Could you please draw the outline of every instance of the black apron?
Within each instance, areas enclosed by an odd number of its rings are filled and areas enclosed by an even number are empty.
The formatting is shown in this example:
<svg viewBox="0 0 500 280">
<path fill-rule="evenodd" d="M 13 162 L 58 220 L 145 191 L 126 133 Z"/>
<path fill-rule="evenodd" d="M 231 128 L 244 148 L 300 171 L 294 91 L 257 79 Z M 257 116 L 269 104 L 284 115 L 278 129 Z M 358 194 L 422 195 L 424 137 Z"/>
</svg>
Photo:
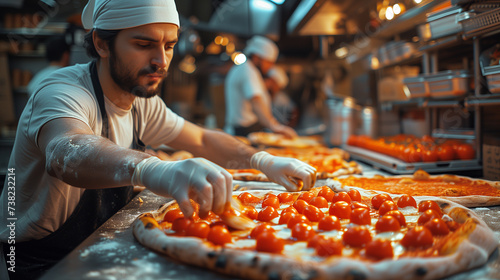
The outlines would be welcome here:
<svg viewBox="0 0 500 280">
<path fill-rule="evenodd" d="M 133 186 L 104 189 L 86 189 L 83 194 L 76 208 L 64 224 L 54 232 L 47 236 L 39 240 L 15 243 L 16 262 L 15 273 L 9 272 L 9 276 L 11 280 L 18 279 L 34 279 L 38 278 L 70 252 L 120 209 L 130 202 L 133 196 Z M 95 94 L 98 101 L 103 122 L 102 131 L 102 136 L 108 138 L 108 120 L 104 103 L 104 97 L 97 73 L 96 61 L 90 64 L 90 71 Z M 133 149 L 144 151 L 146 147 L 139 138 L 137 129 L 138 123 L 135 107 L 132 110 L 134 120 L 133 145 Z M 4 255 L 8 261 L 7 255 L 10 251 L 10 244 L 2 243 Z"/>
<path fill-rule="evenodd" d="M 235 126 L 234 129 L 234 135 L 237 136 L 242 136 L 246 137 L 249 134 L 253 132 L 257 132 L 262 131 L 265 127 L 258 122 L 246 127 L 240 126 Z"/>
</svg>

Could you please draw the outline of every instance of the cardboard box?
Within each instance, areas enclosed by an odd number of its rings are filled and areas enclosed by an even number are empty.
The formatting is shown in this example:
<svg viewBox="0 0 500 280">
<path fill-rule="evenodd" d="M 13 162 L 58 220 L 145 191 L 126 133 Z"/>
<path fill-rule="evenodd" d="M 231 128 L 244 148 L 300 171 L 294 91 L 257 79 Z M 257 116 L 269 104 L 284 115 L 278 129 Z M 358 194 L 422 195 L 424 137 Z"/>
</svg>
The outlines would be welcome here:
<svg viewBox="0 0 500 280">
<path fill-rule="evenodd" d="M 484 179 L 495 181 L 500 181 L 500 135 L 485 135 L 483 143 L 483 175 Z"/>
</svg>

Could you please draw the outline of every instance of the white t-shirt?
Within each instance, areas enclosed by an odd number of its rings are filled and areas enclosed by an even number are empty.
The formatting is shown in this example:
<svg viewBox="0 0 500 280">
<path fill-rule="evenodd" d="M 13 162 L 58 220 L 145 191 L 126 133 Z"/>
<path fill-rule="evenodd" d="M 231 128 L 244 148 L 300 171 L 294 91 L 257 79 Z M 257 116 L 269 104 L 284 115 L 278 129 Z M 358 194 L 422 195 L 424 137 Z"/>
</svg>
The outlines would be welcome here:
<svg viewBox="0 0 500 280">
<path fill-rule="evenodd" d="M 58 118 L 74 118 L 82 121 L 88 125 L 96 135 L 101 135 L 102 121 L 98 103 L 95 97 L 89 71 L 89 64 L 82 64 L 64 68 L 55 72 L 40 85 L 29 100 L 20 118 L 16 135 L 16 139 L 9 163 L 9 168 L 15 168 L 15 212 L 12 217 L 8 212 L 8 179 L 4 186 L 0 202 L 0 219 L 6 222 L 8 217 L 17 218 L 16 225 L 16 242 L 43 238 L 58 229 L 69 217 L 77 205 L 85 189 L 71 186 L 54 177 L 47 174 L 45 167 L 45 154 L 40 151 L 38 144 L 38 134 L 42 126 L 51 120 Z M 184 125 L 184 119 L 172 112 L 159 97 L 148 98 L 136 98 L 133 104 L 136 108 L 139 122 L 138 129 L 138 136 L 147 145 L 155 147 L 163 144 L 167 144 L 178 136 Z M 120 109 L 105 98 L 105 105 L 109 121 L 109 139 L 123 147 L 131 147 L 133 137 L 132 124 L 132 111 Z M 3 226 L 0 230 L 0 241 L 7 242 L 9 234 L 9 228 Z"/>
<path fill-rule="evenodd" d="M 256 96 L 260 96 L 270 109 L 271 104 L 269 95 L 264 83 L 261 73 L 251 61 L 247 60 L 244 64 L 233 66 L 228 73 L 225 80 L 225 101 L 226 105 L 225 128 L 226 132 L 233 134 L 232 128 L 236 126 L 249 126 L 257 122 L 258 118 L 252 108 L 251 99 Z"/>
</svg>

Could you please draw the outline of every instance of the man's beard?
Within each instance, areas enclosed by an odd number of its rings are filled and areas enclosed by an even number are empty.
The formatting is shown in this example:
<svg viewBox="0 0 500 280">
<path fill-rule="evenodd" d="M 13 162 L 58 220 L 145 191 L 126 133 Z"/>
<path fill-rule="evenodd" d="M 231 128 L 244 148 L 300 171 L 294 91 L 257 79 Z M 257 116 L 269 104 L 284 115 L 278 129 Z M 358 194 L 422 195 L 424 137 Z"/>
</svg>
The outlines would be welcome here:
<svg viewBox="0 0 500 280">
<path fill-rule="evenodd" d="M 133 76 L 128 70 L 121 62 L 121 60 L 117 59 L 114 53 L 110 53 L 110 74 L 113 80 L 121 89 L 134 95 L 140 97 L 150 98 L 159 94 L 160 90 L 159 86 L 148 90 L 145 86 L 139 85 L 139 78 L 144 75 L 156 73 L 161 75 L 166 76 L 166 69 L 161 69 L 151 64 L 149 67 L 141 69 L 137 74 L 137 76 Z"/>
</svg>

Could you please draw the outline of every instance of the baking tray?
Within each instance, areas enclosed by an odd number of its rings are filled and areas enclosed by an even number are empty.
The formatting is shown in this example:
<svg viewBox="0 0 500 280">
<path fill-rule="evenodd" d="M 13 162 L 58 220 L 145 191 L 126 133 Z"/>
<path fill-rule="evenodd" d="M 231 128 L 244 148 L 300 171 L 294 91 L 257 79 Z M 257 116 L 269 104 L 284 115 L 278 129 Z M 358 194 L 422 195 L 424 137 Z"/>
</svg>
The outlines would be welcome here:
<svg viewBox="0 0 500 280">
<path fill-rule="evenodd" d="M 481 13 L 475 16 L 461 22 L 464 32 L 463 36 L 465 40 L 466 39 L 483 34 L 489 32 L 498 30 L 500 23 L 500 7 L 489 11 Z"/>
<path fill-rule="evenodd" d="M 445 173 L 457 171 L 468 171 L 481 170 L 482 167 L 477 160 L 458 160 L 450 161 L 428 162 L 423 162 L 409 163 L 380 153 L 357 147 L 347 145 L 343 145 L 342 148 L 346 151 L 350 153 L 351 159 L 362 161 L 382 170 L 395 174 L 411 174 L 420 169 L 424 170 L 430 173 Z"/>
</svg>

